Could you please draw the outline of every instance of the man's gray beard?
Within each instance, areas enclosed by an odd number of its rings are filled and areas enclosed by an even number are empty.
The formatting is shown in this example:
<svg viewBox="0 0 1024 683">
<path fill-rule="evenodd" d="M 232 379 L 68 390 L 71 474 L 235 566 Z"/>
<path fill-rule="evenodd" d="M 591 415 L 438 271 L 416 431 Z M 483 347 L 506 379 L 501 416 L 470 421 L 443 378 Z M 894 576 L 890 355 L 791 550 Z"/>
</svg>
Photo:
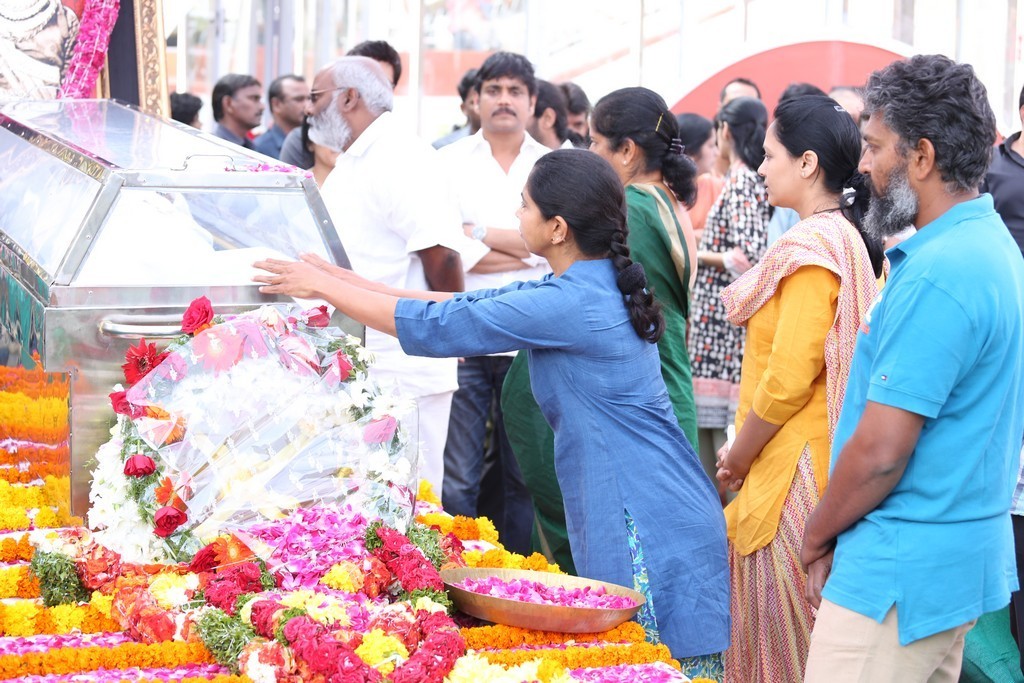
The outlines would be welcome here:
<svg viewBox="0 0 1024 683">
<path fill-rule="evenodd" d="M 889 236 L 897 234 L 912 225 L 917 216 L 919 207 L 919 198 L 909 184 L 907 165 L 903 165 L 890 174 L 888 186 L 881 195 L 871 185 L 872 193 L 869 208 L 863 220 L 864 228 L 870 235 L 882 241 Z"/>
<path fill-rule="evenodd" d="M 352 130 L 335 106 L 333 100 L 326 109 L 310 119 L 309 138 L 313 143 L 327 147 L 335 151 L 339 152 L 346 148 L 351 140 Z"/>
</svg>

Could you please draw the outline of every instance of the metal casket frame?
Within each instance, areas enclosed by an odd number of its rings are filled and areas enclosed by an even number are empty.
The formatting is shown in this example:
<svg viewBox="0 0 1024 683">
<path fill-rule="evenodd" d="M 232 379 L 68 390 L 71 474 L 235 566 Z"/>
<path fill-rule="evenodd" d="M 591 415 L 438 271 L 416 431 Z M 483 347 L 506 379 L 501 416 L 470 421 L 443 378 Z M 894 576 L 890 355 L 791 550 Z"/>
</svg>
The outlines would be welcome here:
<svg viewBox="0 0 1024 683">
<path fill-rule="evenodd" d="M 113 415 L 107 395 L 123 377 L 121 366 L 127 347 L 141 338 L 157 341 L 178 336 L 180 318 L 192 299 L 206 295 L 218 313 L 235 313 L 284 298 L 262 295 L 250 281 L 252 259 L 276 253 L 290 258 L 309 251 L 347 268 L 349 262 L 315 183 L 306 174 L 273 170 L 278 162 L 181 124 L 146 114 L 120 102 L 104 100 L 18 101 L 0 106 L 0 364 L 34 366 L 32 355 L 37 352 L 46 372 L 70 374 L 71 391 L 69 408 L 72 512 L 81 515 L 88 509 L 89 462 L 108 437 Z M 361 338 L 365 330 L 352 320 L 339 316 L 332 322 Z"/>
</svg>

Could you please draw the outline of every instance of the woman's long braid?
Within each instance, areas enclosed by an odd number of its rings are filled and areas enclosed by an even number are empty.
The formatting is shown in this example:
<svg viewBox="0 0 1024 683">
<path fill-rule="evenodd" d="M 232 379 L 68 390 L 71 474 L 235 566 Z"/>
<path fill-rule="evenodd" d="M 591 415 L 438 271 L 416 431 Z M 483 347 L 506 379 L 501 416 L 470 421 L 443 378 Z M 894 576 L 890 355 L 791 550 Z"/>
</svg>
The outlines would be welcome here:
<svg viewBox="0 0 1024 683">
<path fill-rule="evenodd" d="M 618 273 L 616 282 L 619 289 L 623 294 L 632 325 L 640 337 L 652 343 L 657 343 L 664 331 L 664 319 L 661 313 L 661 306 L 655 299 L 653 293 L 648 289 L 646 275 L 642 264 L 632 261 L 627 243 L 627 233 L 625 229 L 615 229 L 612 234 L 610 249 L 611 259 Z"/>
</svg>

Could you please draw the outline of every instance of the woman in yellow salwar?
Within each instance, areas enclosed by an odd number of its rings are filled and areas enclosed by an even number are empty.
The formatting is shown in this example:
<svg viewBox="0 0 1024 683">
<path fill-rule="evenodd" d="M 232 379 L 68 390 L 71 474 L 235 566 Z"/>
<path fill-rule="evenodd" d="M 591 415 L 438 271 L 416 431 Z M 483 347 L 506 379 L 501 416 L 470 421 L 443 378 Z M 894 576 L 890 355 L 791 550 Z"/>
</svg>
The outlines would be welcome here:
<svg viewBox="0 0 1024 683">
<path fill-rule="evenodd" d="M 765 178 L 770 204 L 795 209 L 802 219 L 766 252 L 762 260 L 721 293 L 730 322 L 747 327 L 734 443 L 718 453 L 718 478 L 739 494 L 726 509 L 730 545 L 732 640 L 726 655 L 726 681 L 748 683 L 801 682 L 815 613 L 805 598 L 806 577 L 798 560 L 805 522 L 826 486 L 832 433 L 840 410 L 857 331 L 878 289 L 883 262 L 881 242 L 863 232 L 860 225 L 871 194 L 865 178 L 856 171 L 862 146 L 857 125 L 836 102 L 824 96 L 808 96 L 781 103 L 764 141 L 765 159 L 757 172 Z"/>
</svg>

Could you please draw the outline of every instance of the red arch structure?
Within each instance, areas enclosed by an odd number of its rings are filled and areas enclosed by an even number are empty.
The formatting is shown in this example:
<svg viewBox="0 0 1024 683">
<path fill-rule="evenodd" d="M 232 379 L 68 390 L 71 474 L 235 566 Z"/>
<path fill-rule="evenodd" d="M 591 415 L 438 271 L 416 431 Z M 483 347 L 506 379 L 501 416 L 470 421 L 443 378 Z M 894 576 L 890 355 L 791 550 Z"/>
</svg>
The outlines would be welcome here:
<svg viewBox="0 0 1024 683">
<path fill-rule="evenodd" d="M 780 94 L 790 83 L 799 81 L 813 84 L 826 91 L 837 85 L 861 86 L 865 83 L 869 73 L 905 56 L 892 51 L 869 44 L 835 40 L 797 43 L 774 48 L 747 57 L 723 69 L 706 80 L 672 106 L 673 113 L 694 112 L 710 117 L 717 112 L 720 92 L 726 83 L 738 77 L 749 78 L 759 85 L 764 101 L 770 112 L 774 109 Z"/>
</svg>

